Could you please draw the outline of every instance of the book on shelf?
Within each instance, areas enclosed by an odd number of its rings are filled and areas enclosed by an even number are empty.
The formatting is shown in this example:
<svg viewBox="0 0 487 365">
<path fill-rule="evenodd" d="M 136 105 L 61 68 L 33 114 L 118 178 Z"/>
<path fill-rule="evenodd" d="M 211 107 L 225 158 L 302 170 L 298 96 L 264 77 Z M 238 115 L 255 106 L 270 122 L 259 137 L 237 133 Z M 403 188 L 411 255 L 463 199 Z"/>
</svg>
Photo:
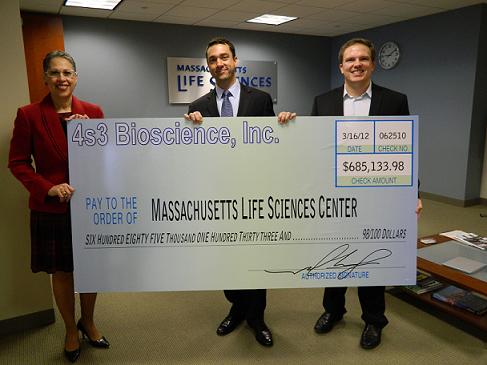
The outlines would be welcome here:
<svg viewBox="0 0 487 365">
<path fill-rule="evenodd" d="M 456 241 L 482 250 L 487 250 L 487 237 L 482 237 L 474 233 L 469 233 L 459 230 L 454 230 L 452 231 L 440 233 L 441 236 L 447 237 Z"/>
<path fill-rule="evenodd" d="M 450 285 L 433 293 L 432 294 L 432 298 L 449 304 L 454 306 L 468 311 L 473 313 L 477 315 L 482 315 L 487 313 L 487 299 L 486 299 L 467 290 L 459 288 L 452 285 Z"/>
<path fill-rule="evenodd" d="M 412 292 L 416 294 L 421 294 L 433 291 L 443 287 L 443 283 L 440 282 L 431 276 L 423 272 L 417 271 L 416 285 L 405 286 L 405 289 Z"/>
</svg>

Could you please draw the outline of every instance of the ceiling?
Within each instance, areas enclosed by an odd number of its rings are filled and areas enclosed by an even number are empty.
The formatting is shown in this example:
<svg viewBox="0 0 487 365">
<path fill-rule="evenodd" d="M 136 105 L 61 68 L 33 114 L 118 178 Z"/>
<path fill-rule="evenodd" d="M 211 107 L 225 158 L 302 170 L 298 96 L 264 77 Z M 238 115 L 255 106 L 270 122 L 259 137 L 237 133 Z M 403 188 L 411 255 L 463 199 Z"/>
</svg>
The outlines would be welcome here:
<svg viewBox="0 0 487 365">
<path fill-rule="evenodd" d="M 167 23 L 214 27 L 324 36 L 335 36 L 441 12 L 476 4 L 487 2 L 487 0 L 347 0 L 125 0 L 113 11 L 67 7 L 63 7 L 64 0 L 20 0 L 21 10 L 56 14 L 151 22 Z M 297 16 L 296 20 L 277 26 L 247 23 L 244 21 L 266 13 L 277 15 Z"/>
</svg>

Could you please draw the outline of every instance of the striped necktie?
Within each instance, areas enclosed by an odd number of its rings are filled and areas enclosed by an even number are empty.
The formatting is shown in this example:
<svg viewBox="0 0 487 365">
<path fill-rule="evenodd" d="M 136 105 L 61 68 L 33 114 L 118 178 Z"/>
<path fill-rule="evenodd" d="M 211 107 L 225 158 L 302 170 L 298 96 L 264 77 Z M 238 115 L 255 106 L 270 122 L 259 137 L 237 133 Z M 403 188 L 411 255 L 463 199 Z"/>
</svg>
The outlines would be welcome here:
<svg viewBox="0 0 487 365">
<path fill-rule="evenodd" d="M 232 95 L 229 90 L 225 91 L 224 92 L 222 95 L 223 100 L 221 110 L 221 117 L 233 117 L 233 110 L 232 105 L 228 97 Z"/>
</svg>

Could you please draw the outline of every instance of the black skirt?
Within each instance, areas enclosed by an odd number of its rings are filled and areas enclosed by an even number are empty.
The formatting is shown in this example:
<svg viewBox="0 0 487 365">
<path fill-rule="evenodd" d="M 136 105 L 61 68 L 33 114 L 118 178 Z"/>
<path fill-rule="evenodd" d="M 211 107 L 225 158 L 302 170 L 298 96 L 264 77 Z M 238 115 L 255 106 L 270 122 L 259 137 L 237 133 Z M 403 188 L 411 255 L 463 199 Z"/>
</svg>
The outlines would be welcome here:
<svg viewBox="0 0 487 365">
<path fill-rule="evenodd" d="M 70 216 L 69 211 L 65 214 L 61 214 L 31 211 L 30 227 L 31 229 L 31 269 L 34 273 L 43 271 L 51 274 L 57 271 L 69 272 L 73 272 L 73 257 Z"/>
</svg>

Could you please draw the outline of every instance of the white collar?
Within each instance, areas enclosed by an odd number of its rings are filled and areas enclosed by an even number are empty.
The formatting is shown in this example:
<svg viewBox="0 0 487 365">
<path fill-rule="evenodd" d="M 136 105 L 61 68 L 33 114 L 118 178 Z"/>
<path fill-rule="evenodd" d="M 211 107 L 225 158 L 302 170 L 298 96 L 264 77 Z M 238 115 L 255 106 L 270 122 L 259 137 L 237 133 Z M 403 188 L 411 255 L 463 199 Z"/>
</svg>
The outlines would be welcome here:
<svg viewBox="0 0 487 365">
<path fill-rule="evenodd" d="M 237 97 L 240 93 L 240 85 L 238 79 L 236 79 L 236 83 L 235 81 L 232 86 L 227 90 L 230 91 L 230 92 L 232 96 Z M 219 99 L 223 98 L 222 97 L 222 95 L 225 90 L 216 85 L 215 90 L 216 88 L 216 93 Z"/>
<path fill-rule="evenodd" d="M 367 89 L 362 95 L 355 97 L 349 95 L 346 89 L 345 85 L 344 84 L 343 91 L 343 99 L 348 98 L 352 99 L 357 98 L 361 98 L 367 95 L 370 99 L 372 96 L 372 83 L 371 81 Z"/>
</svg>

